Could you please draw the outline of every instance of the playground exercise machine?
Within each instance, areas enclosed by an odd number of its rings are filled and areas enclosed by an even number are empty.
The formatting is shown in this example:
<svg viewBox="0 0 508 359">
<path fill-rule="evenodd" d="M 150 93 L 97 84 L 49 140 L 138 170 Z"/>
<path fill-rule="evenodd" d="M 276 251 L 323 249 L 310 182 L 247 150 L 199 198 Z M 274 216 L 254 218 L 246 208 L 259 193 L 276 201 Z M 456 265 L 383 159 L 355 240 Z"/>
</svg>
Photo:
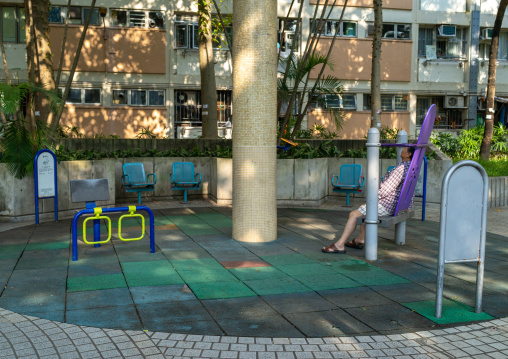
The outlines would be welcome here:
<svg viewBox="0 0 508 359">
<path fill-rule="evenodd" d="M 280 139 L 284 142 L 285 142 L 284 146 L 277 146 L 277 149 L 281 149 L 286 152 L 287 152 L 290 147 L 292 146 L 296 147 L 299 146 L 298 144 L 289 140 L 282 138 Z"/>
<path fill-rule="evenodd" d="M 120 217 L 118 221 L 118 236 L 121 241 L 133 241 L 140 240 L 144 237 L 145 229 L 145 220 L 143 216 L 136 211 L 144 211 L 148 212 L 150 219 L 150 252 L 155 253 L 154 232 L 154 215 L 150 208 L 143 206 L 136 206 L 105 208 L 97 207 L 95 201 L 105 201 L 109 200 L 109 189 L 107 179 L 89 179 L 87 180 L 76 180 L 70 181 L 71 193 L 71 199 L 73 203 L 80 202 L 86 202 L 86 209 L 79 211 L 74 217 L 72 223 L 72 260 L 77 262 L 78 258 L 77 234 L 78 220 L 82 215 L 93 214 L 93 216 L 87 217 L 83 223 L 83 241 L 87 244 L 93 245 L 100 248 L 100 244 L 106 243 L 111 240 L 111 219 L 107 216 L 103 215 L 104 213 L 129 212 Z M 142 231 L 140 237 L 130 238 L 124 238 L 121 234 L 121 225 L 123 220 L 128 218 L 141 218 L 141 223 Z M 100 224 L 101 220 L 106 220 L 108 231 L 107 239 L 101 241 L 100 234 Z M 93 241 L 87 240 L 86 233 L 86 225 L 89 220 L 93 220 Z"/>
</svg>

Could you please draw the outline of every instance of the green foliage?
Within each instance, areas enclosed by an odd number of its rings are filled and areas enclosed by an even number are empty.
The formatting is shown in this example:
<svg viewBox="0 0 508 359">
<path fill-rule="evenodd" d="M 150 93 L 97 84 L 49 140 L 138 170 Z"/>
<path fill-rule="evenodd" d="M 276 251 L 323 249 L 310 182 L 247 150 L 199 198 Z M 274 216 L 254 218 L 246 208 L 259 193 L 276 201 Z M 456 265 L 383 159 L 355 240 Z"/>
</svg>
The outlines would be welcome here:
<svg viewBox="0 0 508 359">
<path fill-rule="evenodd" d="M 315 124 L 314 127 L 314 131 L 319 139 L 333 139 L 337 137 L 338 135 L 337 133 L 333 132 L 332 132 L 323 126 L 324 125 Z"/>
<path fill-rule="evenodd" d="M 297 131 L 296 138 L 301 139 L 312 139 L 312 136 L 314 132 L 314 129 L 309 129 L 307 130 L 301 129 Z"/>
<path fill-rule="evenodd" d="M 382 126 L 380 130 L 380 139 L 392 139 L 396 140 L 397 138 L 398 132 L 399 132 L 403 129 L 394 128 L 392 129 L 387 126 Z"/>
<path fill-rule="evenodd" d="M 157 138 L 157 135 L 153 133 L 150 129 L 146 127 L 142 127 L 140 132 L 135 136 L 135 138 L 140 139 L 144 138 L 147 139 L 153 139 Z"/>
<path fill-rule="evenodd" d="M 492 159 L 488 161 L 480 160 L 477 161 L 486 171 L 489 177 L 497 177 L 508 176 L 508 157 L 504 157 L 506 158 Z"/>
<path fill-rule="evenodd" d="M 467 159 L 477 160 L 479 157 L 479 153 L 484 131 L 484 126 L 477 126 L 467 130 L 462 130 L 457 138 L 452 135 L 447 133 L 439 132 L 435 134 L 431 137 L 431 142 L 441 149 L 444 153 L 455 161 Z M 508 155 L 508 131 L 503 125 L 496 125 L 494 129 L 492 140 L 491 155 L 494 158 Z"/>
</svg>

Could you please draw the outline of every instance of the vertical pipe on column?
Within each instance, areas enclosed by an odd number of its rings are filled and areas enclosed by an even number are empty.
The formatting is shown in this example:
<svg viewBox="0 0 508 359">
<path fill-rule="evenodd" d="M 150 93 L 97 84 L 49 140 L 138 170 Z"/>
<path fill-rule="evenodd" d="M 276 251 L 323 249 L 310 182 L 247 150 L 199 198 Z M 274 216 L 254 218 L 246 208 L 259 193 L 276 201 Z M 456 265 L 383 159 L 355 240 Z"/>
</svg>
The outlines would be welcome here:
<svg viewBox="0 0 508 359">
<path fill-rule="evenodd" d="M 365 255 L 367 260 L 377 260 L 378 234 L 378 209 L 379 161 L 380 134 L 378 128 L 372 128 L 368 131 L 367 144 L 367 182 L 366 186 L 367 194 L 367 199 L 366 204 L 367 210 L 365 222 L 366 224 L 366 232 Z"/>
<path fill-rule="evenodd" d="M 236 0 L 234 5 L 233 40 L 233 105 L 235 112 L 233 127 L 233 239 L 245 242 L 268 242 L 277 239 L 276 173 L 277 73 L 277 0 Z"/>
</svg>

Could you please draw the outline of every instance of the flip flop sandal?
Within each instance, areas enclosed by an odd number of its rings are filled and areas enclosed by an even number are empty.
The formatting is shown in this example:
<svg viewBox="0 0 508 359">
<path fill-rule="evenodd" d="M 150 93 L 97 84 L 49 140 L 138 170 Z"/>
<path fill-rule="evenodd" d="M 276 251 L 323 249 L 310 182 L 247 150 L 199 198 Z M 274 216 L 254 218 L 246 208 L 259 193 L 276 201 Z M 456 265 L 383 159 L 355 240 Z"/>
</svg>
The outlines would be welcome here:
<svg viewBox="0 0 508 359">
<path fill-rule="evenodd" d="M 345 254 L 347 252 L 344 250 L 340 250 L 336 249 L 335 245 L 333 244 L 327 247 L 321 248 L 322 252 L 327 253 Z"/>
<path fill-rule="evenodd" d="M 363 249 L 364 247 L 364 245 L 362 244 L 356 243 L 356 241 L 354 240 L 346 243 L 345 242 L 345 246 L 350 248 L 359 249 Z"/>
</svg>

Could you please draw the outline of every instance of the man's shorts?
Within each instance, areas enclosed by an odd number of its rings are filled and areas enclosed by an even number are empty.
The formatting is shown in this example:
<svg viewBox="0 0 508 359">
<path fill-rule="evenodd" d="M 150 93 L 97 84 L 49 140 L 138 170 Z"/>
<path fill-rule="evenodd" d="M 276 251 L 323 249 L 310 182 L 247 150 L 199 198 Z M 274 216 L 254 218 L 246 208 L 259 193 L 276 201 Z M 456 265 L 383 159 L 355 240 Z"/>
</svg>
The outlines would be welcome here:
<svg viewBox="0 0 508 359">
<path fill-rule="evenodd" d="M 381 216 L 386 216 L 391 215 L 382 205 L 378 203 L 378 215 Z M 358 211 L 361 212 L 362 215 L 366 215 L 366 203 L 358 208 Z"/>
</svg>

